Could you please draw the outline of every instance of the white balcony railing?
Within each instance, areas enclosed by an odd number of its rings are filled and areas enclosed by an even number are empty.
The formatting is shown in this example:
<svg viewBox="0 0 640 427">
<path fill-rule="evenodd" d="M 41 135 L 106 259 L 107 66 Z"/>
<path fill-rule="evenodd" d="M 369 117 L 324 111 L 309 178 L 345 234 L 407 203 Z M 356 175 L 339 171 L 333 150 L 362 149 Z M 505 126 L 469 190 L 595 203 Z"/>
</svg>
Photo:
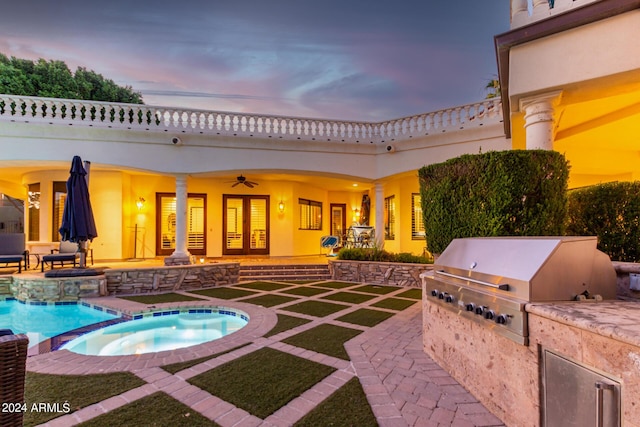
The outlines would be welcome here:
<svg viewBox="0 0 640 427">
<path fill-rule="evenodd" d="M 5 121 L 87 126 L 106 128 L 183 133 L 270 138 L 293 140 L 346 142 L 359 143 L 364 142 L 373 143 L 404 139 L 431 133 L 462 129 L 502 121 L 502 110 L 500 98 L 488 99 L 477 103 L 381 122 L 344 121 L 256 114 L 212 111 L 142 105 L 10 95 L 0 95 L 0 121 Z"/>
<path fill-rule="evenodd" d="M 511 28 L 514 29 L 567 11 L 599 0 L 511 0 Z"/>
</svg>

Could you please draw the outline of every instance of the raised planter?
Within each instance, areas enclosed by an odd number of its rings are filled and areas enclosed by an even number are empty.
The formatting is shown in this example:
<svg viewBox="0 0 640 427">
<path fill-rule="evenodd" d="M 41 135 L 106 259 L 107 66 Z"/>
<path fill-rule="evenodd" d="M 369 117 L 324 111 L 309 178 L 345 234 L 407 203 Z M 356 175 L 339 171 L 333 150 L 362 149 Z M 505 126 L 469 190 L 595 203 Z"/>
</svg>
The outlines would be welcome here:
<svg viewBox="0 0 640 427">
<path fill-rule="evenodd" d="M 381 262 L 342 260 L 329 260 L 329 269 L 333 280 L 352 282 L 358 282 L 370 284 L 403 286 L 404 287 L 421 287 L 420 274 L 433 269 L 433 264 L 424 264 Z"/>
</svg>

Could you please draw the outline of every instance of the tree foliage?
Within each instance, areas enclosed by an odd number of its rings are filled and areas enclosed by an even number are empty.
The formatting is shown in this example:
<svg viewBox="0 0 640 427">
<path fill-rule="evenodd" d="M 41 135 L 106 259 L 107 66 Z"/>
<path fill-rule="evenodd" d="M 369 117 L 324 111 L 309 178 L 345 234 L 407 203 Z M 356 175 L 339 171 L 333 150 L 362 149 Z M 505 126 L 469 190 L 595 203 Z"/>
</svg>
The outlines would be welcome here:
<svg viewBox="0 0 640 427">
<path fill-rule="evenodd" d="M 129 86 L 119 86 L 112 80 L 106 79 L 100 74 L 82 67 L 78 67 L 74 75 L 64 61 L 40 59 L 36 61 L 10 57 L 0 54 L 0 93 L 6 94 L 71 99 L 91 100 L 108 102 L 143 103 L 141 94 L 135 91 Z"/>
<path fill-rule="evenodd" d="M 462 156 L 443 163 L 426 166 L 419 170 L 421 198 L 428 250 L 432 253 L 441 253 L 453 239 L 467 237 L 510 236 L 563 235 L 566 221 L 566 195 L 568 179 L 568 163 L 562 154 L 553 151 L 535 150 L 515 150 Z"/>
</svg>

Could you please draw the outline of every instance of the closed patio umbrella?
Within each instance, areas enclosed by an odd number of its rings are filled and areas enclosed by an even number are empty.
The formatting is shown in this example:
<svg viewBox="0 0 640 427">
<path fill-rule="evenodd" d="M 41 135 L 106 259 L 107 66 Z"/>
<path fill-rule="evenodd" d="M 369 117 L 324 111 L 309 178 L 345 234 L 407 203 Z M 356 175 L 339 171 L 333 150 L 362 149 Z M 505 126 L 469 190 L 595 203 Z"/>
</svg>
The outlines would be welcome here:
<svg viewBox="0 0 640 427">
<path fill-rule="evenodd" d="M 86 178 L 87 173 L 84 168 L 80 156 L 74 156 L 70 171 L 70 175 L 66 185 L 67 193 L 63 213 L 62 224 L 59 230 L 62 240 L 78 243 L 80 252 L 80 268 L 86 268 L 86 242 L 94 239 L 97 235 L 95 223 L 91 206 Z"/>
</svg>

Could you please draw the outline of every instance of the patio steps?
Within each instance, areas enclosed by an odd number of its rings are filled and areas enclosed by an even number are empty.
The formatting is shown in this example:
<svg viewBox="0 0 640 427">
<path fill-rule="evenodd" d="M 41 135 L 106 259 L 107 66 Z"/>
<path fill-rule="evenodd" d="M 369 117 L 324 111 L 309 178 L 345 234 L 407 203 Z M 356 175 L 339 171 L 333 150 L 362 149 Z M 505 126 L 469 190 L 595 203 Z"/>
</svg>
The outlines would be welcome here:
<svg viewBox="0 0 640 427">
<path fill-rule="evenodd" d="M 278 264 L 276 265 L 241 265 L 239 271 L 239 281 L 272 280 L 327 280 L 331 278 L 328 265 L 324 264 L 302 264 L 290 265 Z"/>
</svg>

